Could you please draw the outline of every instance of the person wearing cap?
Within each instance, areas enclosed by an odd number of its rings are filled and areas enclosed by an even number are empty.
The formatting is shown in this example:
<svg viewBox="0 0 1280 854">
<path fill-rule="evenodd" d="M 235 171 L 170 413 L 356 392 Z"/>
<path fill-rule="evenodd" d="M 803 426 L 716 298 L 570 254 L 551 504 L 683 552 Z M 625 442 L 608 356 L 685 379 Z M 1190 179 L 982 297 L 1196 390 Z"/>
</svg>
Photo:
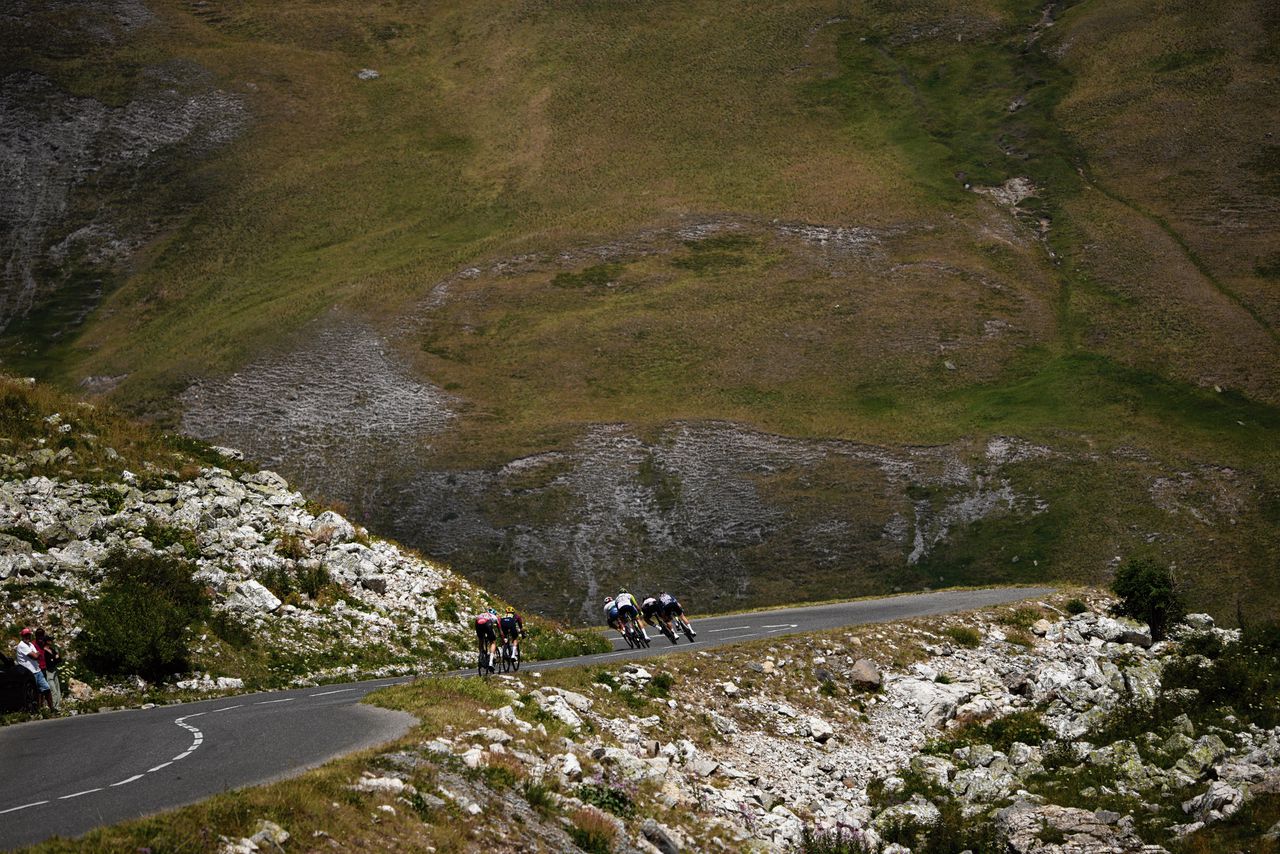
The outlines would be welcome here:
<svg viewBox="0 0 1280 854">
<path fill-rule="evenodd" d="M 20 640 L 16 647 L 16 663 L 31 672 L 39 689 L 39 704 L 53 710 L 53 703 L 51 689 L 40 666 L 40 651 L 34 642 L 34 631 L 30 628 L 23 628 L 20 633 Z"/>
</svg>

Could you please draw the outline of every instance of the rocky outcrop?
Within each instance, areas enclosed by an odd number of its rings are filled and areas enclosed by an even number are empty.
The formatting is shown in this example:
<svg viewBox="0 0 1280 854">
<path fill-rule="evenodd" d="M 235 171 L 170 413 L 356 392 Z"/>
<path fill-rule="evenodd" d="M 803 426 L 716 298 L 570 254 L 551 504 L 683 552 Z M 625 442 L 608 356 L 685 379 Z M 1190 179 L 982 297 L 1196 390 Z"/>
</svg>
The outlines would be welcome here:
<svg viewBox="0 0 1280 854">
<path fill-rule="evenodd" d="M 620 667 L 564 688 L 558 674 L 520 675 L 500 681 L 509 703 L 485 712 L 493 725 L 432 740 L 427 750 L 436 758 L 472 769 L 509 766 L 514 755 L 522 772 L 552 791 L 551 801 L 569 814 L 603 794 L 649 798 L 613 816 L 618 844 L 669 850 L 796 850 L 806 833 L 856 842 L 865 851 L 902 853 L 901 843 L 931 832 L 954 834 L 981 827 L 987 845 L 1024 854 L 1164 851 L 1160 843 L 1230 817 L 1255 793 L 1280 790 L 1280 729 L 1241 728 L 1198 734 L 1187 716 L 1173 722 L 1168 743 L 1153 743 L 1154 733 L 1093 746 L 1078 737 L 1100 715 L 1130 703 L 1183 655 L 1176 641 L 1151 645 L 1142 625 L 1093 611 L 1067 618 L 1045 604 L 1044 639 L 1033 641 L 1010 626 L 1007 611 L 784 639 L 735 651 Z M 1098 792 L 1072 792 L 1072 803 L 1055 803 L 1054 774 L 1068 781 L 1085 774 L 1112 799 L 1144 805 L 1133 813 L 1080 805 Z M 1016 714 L 1051 734 L 993 745 L 974 739 L 975 726 Z M 921 659 L 907 666 L 873 665 L 873 658 L 918 650 Z M 964 624 L 981 632 L 976 648 L 953 643 L 951 630 Z M 1237 636 L 1197 617 L 1194 622 L 1229 645 Z M 665 673 L 662 685 L 674 687 L 668 700 L 652 690 L 656 671 Z M 883 686 L 878 692 L 866 680 L 868 667 L 882 668 Z M 1185 816 L 1181 824 L 1151 818 L 1172 812 Z M 484 803 L 491 795 L 472 790 L 468 802 Z M 561 727 L 558 739 L 534 720 Z"/>
<path fill-rule="evenodd" d="M 62 639 L 73 640 L 79 621 L 75 600 L 92 599 L 102 579 L 98 564 L 114 549 L 164 553 L 191 560 L 195 575 L 212 593 L 214 606 L 282 655 L 329 660 L 330 664 L 296 674 L 300 680 L 343 673 L 373 675 L 360 667 L 360 656 L 341 639 L 355 636 L 377 646 L 384 659 L 396 661 L 378 672 L 394 672 L 452 665 L 469 659 L 473 638 L 467 616 L 480 606 L 482 593 L 444 567 L 423 560 L 388 542 L 374 539 L 334 511 L 313 511 L 282 477 L 270 471 L 248 471 L 238 476 L 225 469 L 209 466 L 190 479 L 150 472 L 143 486 L 138 476 L 126 470 L 123 482 L 100 485 L 41 477 L 0 479 L 0 529 L 22 532 L 26 540 L 8 534 L 0 543 L 0 581 L 6 593 L 0 616 L 10 622 L 41 621 L 57 614 Z M 239 681 L 199 674 L 183 683 L 187 690 L 224 690 L 240 686 Z M 0 475 L 23 466 L 15 457 L 0 455 Z M 334 657 L 351 662 L 334 668 Z"/>
</svg>

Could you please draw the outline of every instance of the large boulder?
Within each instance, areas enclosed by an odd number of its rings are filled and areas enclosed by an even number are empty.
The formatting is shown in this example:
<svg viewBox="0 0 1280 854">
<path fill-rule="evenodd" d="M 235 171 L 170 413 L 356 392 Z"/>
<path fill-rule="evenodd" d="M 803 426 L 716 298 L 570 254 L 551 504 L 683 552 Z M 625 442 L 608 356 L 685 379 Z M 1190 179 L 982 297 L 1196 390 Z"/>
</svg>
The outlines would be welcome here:
<svg viewBox="0 0 1280 854">
<path fill-rule="evenodd" d="M 319 541 L 329 543 L 346 543 L 352 541 L 356 535 L 355 527 L 339 514 L 333 511 L 324 511 L 312 522 L 311 531 L 314 538 Z"/>
<path fill-rule="evenodd" d="M 224 604 L 228 610 L 248 614 L 270 613 L 280 608 L 282 601 L 257 580 L 251 580 L 235 583 Z"/>
<path fill-rule="evenodd" d="M 1175 765 L 1175 770 L 1197 779 L 1220 760 L 1227 752 L 1226 746 L 1219 736 L 1211 734 L 1200 737 Z"/>
<path fill-rule="evenodd" d="M 882 675 L 875 663 L 865 658 L 860 658 L 855 663 L 849 673 L 850 682 L 856 687 L 865 690 L 874 690 L 880 687 L 882 680 Z"/>
<path fill-rule="evenodd" d="M 1183 811 L 1203 823 L 1207 824 L 1221 820 L 1235 814 L 1243 804 L 1244 796 L 1241 790 L 1225 782 L 1213 781 L 1206 791 L 1182 804 Z"/>
</svg>

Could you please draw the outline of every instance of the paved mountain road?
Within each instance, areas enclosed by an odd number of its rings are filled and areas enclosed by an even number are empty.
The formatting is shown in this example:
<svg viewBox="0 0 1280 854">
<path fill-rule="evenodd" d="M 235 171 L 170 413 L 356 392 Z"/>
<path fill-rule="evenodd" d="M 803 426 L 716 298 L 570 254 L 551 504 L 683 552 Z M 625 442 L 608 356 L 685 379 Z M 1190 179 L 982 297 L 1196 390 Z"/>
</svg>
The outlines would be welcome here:
<svg viewBox="0 0 1280 854">
<path fill-rule="evenodd" d="M 38 842 L 55 835 L 73 837 L 97 827 L 191 803 L 220 792 L 291 776 L 335 757 L 392 741 L 416 723 L 412 716 L 359 703 L 372 690 L 409 680 L 405 677 L 237 696 L 144 710 L 132 710 L 18 724 L 0 729 L 0 847 L 7 849 Z M 636 659 L 780 635 L 972 609 L 1045 595 L 1050 588 L 996 588 L 932 593 L 705 618 L 694 621 L 698 642 L 673 645 L 658 633 L 650 649 L 630 651 L 614 632 L 614 652 L 547 662 L 527 662 L 525 671 L 541 671 L 615 660 Z"/>
</svg>

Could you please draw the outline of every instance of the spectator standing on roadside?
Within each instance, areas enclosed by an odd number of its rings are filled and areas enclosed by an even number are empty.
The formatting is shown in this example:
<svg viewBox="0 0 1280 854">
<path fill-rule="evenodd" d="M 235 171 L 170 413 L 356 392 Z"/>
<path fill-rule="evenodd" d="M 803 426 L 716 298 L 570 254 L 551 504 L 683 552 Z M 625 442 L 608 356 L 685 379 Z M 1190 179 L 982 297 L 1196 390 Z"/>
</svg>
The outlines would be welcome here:
<svg viewBox="0 0 1280 854">
<path fill-rule="evenodd" d="M 34 631 L 30 628 L 23 628 L 20 633 L 20 640 L 16 647 L 16 663 L 31 672 L 37 684 L 39 691 L 39 705 L 47 705 L 52 711 L 53 707 L 51 691 L 48 683 L 40 667 L 40 652 L 34 641 Z"/>
<path fill-rule="evenodd" d="M 60 709 L 62 699 L 62 695 L 57 674 L 61 661 L 60 653 L 56 645 L 43 628 L 37 628 L 34 633 L 35 643 L 40 652 L 40 665 L 50 688 L 53 709 Z"/>
</svg>

